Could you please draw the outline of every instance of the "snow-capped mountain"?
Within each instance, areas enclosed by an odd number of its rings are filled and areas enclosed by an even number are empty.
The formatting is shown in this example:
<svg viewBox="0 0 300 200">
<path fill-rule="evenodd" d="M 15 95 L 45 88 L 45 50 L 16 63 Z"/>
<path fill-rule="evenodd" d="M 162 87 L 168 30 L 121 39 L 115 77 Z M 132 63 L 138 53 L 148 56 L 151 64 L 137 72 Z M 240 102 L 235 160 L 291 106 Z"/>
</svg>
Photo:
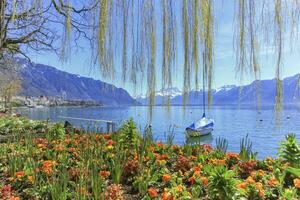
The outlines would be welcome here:
<svg viewBox="0 0 300 200">
<path fill-rule="evenodd" d="M 212 104 L 215 105 L 256 105 L 257 101 L 257 93 L 260 97 L 262 105 L 274 105 L 275 101 L 276 91 L 276 83 L 275 78 L 271 80 L 267 80 L 255 81 L 248 85 L 241 87 L 233 85 L 228 85 L 212 90 Z M 300 86 L 298 85 L 299 75 L 298 73 L 297 75 L 290 77 L 285 78 L 283 81 L 283 101 L 285 105 L 300 103 Z M 189 92 L 187 104 L 190 105 L 202 105 L 202 90 L 198 91 L 193 90 Z M 182 105 L 183 101 L 183 96 L 178 90 L 176 94 L 172 96 L 171 101 L 172 105 Z M 166 101 L 162 97 L 161 93 L 158 92 L 156 96 L 156 105 L 161 105 Z M 136 100 L 144 105 L 148 104 L 148 98 L 141 98 Z"/>
<path fill-rule="evenodd" d="M 168 96 L 172 98 L 176 96 L 180 95 L 183 93 L 176 87 L 171 87 L 173 88 L 161 89 L 160 91 L 156 92 L 156 96 Z"/>
</svg>

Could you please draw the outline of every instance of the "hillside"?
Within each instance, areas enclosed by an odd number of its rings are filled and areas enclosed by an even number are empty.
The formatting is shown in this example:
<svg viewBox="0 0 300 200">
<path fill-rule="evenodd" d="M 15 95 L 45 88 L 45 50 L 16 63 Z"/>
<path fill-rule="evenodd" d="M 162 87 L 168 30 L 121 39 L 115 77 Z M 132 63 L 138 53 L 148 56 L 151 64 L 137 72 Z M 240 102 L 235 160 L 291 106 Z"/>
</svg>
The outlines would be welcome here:
<svg viewBox="0 0 300 200">
<path fill-rule="evenodd" d="M 136 104 L 136 101 L 129 95 L 127 91 L 121 88 L 118 88 L 111 84 L 106 83 L 102 81 L 76 75 L 65 72 L 57 69 L 51 66 L 40 64 L 30 63 L 23 59 L 19 59 L 20 66 L 19 73 L 22 79 L 22 90 L 20 94 L 22 96 L 41 96 L 41 95 L 49 97 L 62 97 L 68 100 L 73 100 L 94 101 L 106 105 L 131 105 Z"/>
</svg>

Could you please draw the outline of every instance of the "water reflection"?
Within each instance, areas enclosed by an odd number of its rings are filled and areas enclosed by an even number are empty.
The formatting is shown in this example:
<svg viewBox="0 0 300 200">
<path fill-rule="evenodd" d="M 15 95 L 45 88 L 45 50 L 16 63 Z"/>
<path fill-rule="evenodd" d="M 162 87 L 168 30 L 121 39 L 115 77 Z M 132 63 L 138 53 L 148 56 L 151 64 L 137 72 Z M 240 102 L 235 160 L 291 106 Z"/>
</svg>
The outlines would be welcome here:
<svg viewBox="0 0 300 200">
<path fill-rule="evenodd" d="M 213 138 L 212 134 L 202 136 L 192 137 L 188 136 L 185 132 L 186 138 L 185 136 L 186 141 L 185 143 L 189 145 L 195 145 L 208 144 L 212 144 L 213 140 Z"/>
</svg>

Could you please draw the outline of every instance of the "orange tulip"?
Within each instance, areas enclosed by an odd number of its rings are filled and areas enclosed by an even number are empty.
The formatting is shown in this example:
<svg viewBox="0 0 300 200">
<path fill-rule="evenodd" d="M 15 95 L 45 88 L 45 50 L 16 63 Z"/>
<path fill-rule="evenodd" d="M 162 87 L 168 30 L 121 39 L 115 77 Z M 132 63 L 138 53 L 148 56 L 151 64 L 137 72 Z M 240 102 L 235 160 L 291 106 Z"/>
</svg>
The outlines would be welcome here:
<svg viewBox="0 0 300 200">
<path fill-rule="evenodd" d="M 151 198 L 155 198 L 158 197 L 158 193 L 156 189 L 152 187 L 150 188 L 149 188 L 147 192 L 148 192 L 148 194 Z"/>
</svg>

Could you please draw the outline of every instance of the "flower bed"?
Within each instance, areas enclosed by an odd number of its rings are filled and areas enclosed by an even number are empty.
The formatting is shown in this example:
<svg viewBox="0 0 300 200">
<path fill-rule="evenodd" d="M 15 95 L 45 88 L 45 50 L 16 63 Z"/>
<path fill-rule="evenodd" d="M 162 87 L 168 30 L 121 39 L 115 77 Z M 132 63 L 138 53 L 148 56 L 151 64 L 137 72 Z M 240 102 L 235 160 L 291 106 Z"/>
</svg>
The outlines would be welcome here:
<svg viewBox="0 0 300 200">
<path fill-rule="evenodd" d="M 213 148 L 209 145 L 180 146 L 155 142 L 149 130 L 141 137 L 132 121 L 128 121 L 116 134 L 80 134 L 72 133 L 66 134 L 61 125 L 50 125 L 40 137 L 32 138 L 29 134 L 15 142 L 2 143 L 0 149 L 0 171 L 1 175 L 0 188 L 0 199 L 118 199 L 161 199 L 165 200 L 180 199 L 294 199 L 300 199 L 300 188 L 299 165 L 297 158 L 300 153 L 299 145 L 292 136 L 287 137 L 287 141 L 283 143 L 280 152 L 280 159 L 267 158 L 263 160 L 257 160 L 252 156 L 245 156 L 245 152 L 238 153 L 229 153 Z M 25 132 L 32 131 L 32 129 L 20 129 Z M 15 131 L 14 126 L 7 132 Z M 292 159 L 287 156 L 294 155 Z"/>
</svg>

